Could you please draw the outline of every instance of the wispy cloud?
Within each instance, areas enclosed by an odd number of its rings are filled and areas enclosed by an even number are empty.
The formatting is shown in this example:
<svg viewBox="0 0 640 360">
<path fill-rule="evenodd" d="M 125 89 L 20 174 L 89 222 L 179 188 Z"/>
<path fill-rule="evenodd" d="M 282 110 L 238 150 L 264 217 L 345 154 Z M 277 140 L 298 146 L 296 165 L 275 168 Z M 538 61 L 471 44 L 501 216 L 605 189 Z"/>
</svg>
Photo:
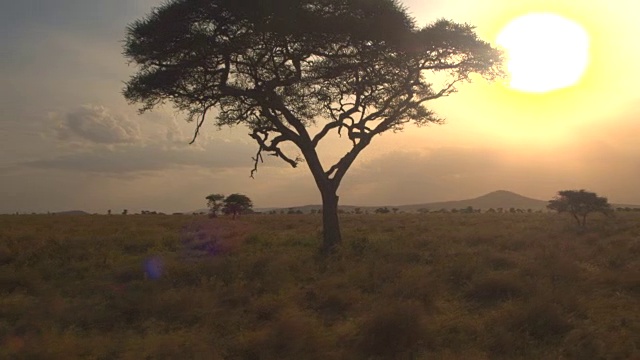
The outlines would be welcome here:
<svg viewBox="0 0 640 360">
<path fill-rule="evenodd" d="M 60 119 L 56 131 L 58 138 L 62 140 L 81 141 L 88 141 L 103 144 L 134 143 L 141 140 L 140 128 L 138 124 L 121 115 L 114 114 L 108 109 L 103 106 L 93 105 L 84 105 L 65 114 L 53 114 L 52 117 Z"/>
<path fill-rule="evenodd" d="M 146 172 L 161 171 L 173 168 L 191 166 L 216 171 L 233 168 L 247 168 L 247 175 L 253 164 L 251 159 L 255 154 L 255 148 L 253 144 L 236 141 L 227 141 L 221 140 L 217 142 L 211 142 L 201 147 L 189 146 L 178 147 L 168 146 L 166 141 L 160 141 L 152 143 L 139 145 L 99 146 L 86 148 L 80 151 L 22 163 L 20 166 L 31 168 L 64 170 L 78 172 L 88 172 L 119 176 L 141 174 Z M 284 166 L 278 161 L 269 161 L 266 166 Z"/>
</svg>

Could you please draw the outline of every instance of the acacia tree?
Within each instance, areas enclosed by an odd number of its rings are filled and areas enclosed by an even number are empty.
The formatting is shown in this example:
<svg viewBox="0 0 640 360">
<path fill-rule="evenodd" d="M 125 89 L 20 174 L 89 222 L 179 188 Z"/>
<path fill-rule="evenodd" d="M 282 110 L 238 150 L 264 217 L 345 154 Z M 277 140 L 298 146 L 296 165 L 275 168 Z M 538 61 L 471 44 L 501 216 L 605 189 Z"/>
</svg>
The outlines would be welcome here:
<svg viewBox="0 0 640 360">
<path fill-rule="evenodd" d="M 596 212 L 602 212 L 603 214 L 607 214 L 611 211 L 611 207 L 606 197 L 600 197 L 595 193 L 584 190 L 564 190 L 558 192 L 558 195 L 554 199 L 550 200 L 547 206 L 548 209 L 557 211 L 559 213 L 567 212 L 571 214 L 577 222 L 579 226 L 586 227 L 586 218 L 589 213 Z"/>
<path fill-rule="evenodd" d="M 213 113 L 216 127 L 246 125 L 258 147 L 251 176 L 255 175 L 264 153 L 280 158 L 293 167 L 305 161 L 312 174 L 323 201 L 323 248 L 328 251 L 341 241 L 338 214 L 338 188 L 346 173 L 357 157 L 372 141 L 374 137 L 388 131 L 400 131 L 410 122 L 420 126 L 443 121 L 425 106 L 427 102 L 454 93 L 458 83 L 468 80 L 473 72 L 489 78 L 500 74 L 501 53 L 477 37 L 472 26 L 441 20 L 420 28 L 396 0 L 288 0 L 268 1 L 242 0 L 170 0 L 128 27 L 123 54 L 139 69 L 126 84 L 124 95 L 130 103 L 141 103 L 141 113 L 167 102 L 186 114 L 187 121 L 196 121 L 194 142 L 209 112 Z M 320 143 L 330 134 L 345 135 L 351 146 L 336 163 L 322 162 L 317 150 Z M 290 148 L 297 148 L 298 153 L 291 154 Z"/>
<path fill-rule="evenodd" d="M 228 215 L 230 214 L 233 215 L 234 220 L 237 215 L 249 212 L 253 208 L 253 204 L 249 197 L 245 195 L 240 194 L 232 194 L 226 197 L 224 200 L 223 212 Z"/>
<path fill-rule="evenodd" d="M 211 194 L 205 197 L 206 201 L 207 199 L 207 207 L 209 208 L 211 217 L 217 217 L 217 213 L 218 213 L 222 206 L 222 201 L 225 197 L 221 194 Z"/>
</svg>

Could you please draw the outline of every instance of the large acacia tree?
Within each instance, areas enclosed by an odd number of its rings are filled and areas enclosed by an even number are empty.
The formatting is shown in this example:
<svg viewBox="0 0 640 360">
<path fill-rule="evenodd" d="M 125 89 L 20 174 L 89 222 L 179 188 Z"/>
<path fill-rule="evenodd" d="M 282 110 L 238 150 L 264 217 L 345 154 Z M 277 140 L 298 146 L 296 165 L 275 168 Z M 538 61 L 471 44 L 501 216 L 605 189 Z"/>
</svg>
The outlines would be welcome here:
<svg viewBox="0 0 640 360">
<path fill-rule="evenodd" d="M 583 190 L 565 190 L 559 191 L 557 196 L 554 199 L 550 200 L 547 206 L 548 209 L 557 211 L 559 213 L 567 212 L 573 216 L 579 226 L 585 227 L 587 215 L 593 212 L 600 212 L 607 215 L 611 212 L 611 206 L 608 202 L 608 198 L 598 196 L 596 193 Z"/>
<path fill-rule="evenodd" d="M 401 5 L 394 0 L 170 0 L 129 26 L 124 44 L 124 55 L 139 68 L 126 84 L 124 95 L 132 103 L 140 103 L 142 113 L 166 102 L 185 113 L 188 121 L 196 122 L 194 142 L 208 113 L 218 127 L 242 125 L 247 127 L 258 148 L 251 174 L 253 178 L 263 154 L 275 155 L 294 167 L 304 162 L 312 173 L 323 200 L 323 248 L 328 251 L 341 240 L 337 210 L 338 202 L 337 190 L 347 171 L 357 157 L 380 133 L 402 130 L 407 123 L 421 125 L 443 121 L 425 106 L 428 101 L 456 92 L 456 84 L 468 80 L 473 72 L 490 78 L 498 74 L 501 56 L 498 51 L 477 37 L 472 26 L 444 20 L 419 28 Z M 317 148 L 328 135 L 338 135 L 349 141 L 349 150 L 334 163 L 322 163 Z M 296 147 L 296 153 L 287 152 Z"/>
</svg>

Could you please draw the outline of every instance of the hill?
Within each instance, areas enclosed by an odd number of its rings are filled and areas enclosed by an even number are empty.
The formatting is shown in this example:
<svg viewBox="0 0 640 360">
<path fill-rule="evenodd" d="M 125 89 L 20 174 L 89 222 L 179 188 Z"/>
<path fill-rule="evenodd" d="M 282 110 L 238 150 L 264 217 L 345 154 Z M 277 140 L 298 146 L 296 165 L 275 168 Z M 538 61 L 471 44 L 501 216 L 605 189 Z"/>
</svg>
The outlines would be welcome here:
<svg viewBox="0 0 640 360">
<path fill-rule="evenodd" d="M 68 211 L 57 212 L 54 214 L 63 215 L 88 215 L 90 214 L 86 212 L 81 210 L 72 210 Z"/>
<path fill-rule="evenodd" d="M 423 208 L 431 210 L 448 209 L 446 210 L 466 208 L 470 206 L 476 209 L 486 210 L 491 208 L 498 209 L 496 208 L 511 209 L 509 208 L 524 209 L 541 210 L 546 209 L 547 201 L 530 198 L 509 191 L 499 190 L 481 196 L 476 198 L 454 201 L 439 202 L 399 206 L 401 210 L 409 212 L 416 211 Z"/>
<path fill-rule="evenodd" d="M 403 212 L 416 212 L 421 209 L 428 209 L 429 211 L 460 209 L 471 207 L 485 211 L 492 208 L 495 209 L 501 208 L 505 210 L 512 208 L 525 210 L 530 209 L 535 211 L 540 210 L 546 210 L 546 206 L 549 201 L 530 198 L 510 191 L 503 190 L 499 190 L 474 198 L 461 200 L 401 205 L 381 205 L 373 206 L 339 205 L 340 210 L 347 212 L 353 212 L 357 207 L 363 212 L 373 212 L 380 207 L 397 208 Z M 255 211 L 265 213 L 273 211 L 277 212 L 300 211 L 307 213 L 319 211 L 322 207 L 320 204 L 311 205 L 284 207 L 256 208 Z M 640 205 L 612 204 L 612 208 L 640 208 Z M 194 212 L 207 212 L 207 209 L 201 209 Z"/>
<path fill-rule="evenodd" d="M 466 208 L 471 206 L 475 209 L 487 210 L 491 208 L 498 209 L 496 208 L 511 209 L 509 208 L 540 210 L 546 209 L 547 201 L 530 198 L 509 191 L 499 190 L 472 199 L 404 205 L 355 206 L 353 205 L 341 205 L 340 210 L 347 212 L 353 212 L 357 207 L 364 211 L 372 212 L 381 207 L 393 208 L 397 208 L 401 211 L 408 212 L 416 212 L 420 209 L 427 209 L 432 211 L 444 209 L 449 210 Z M 308 213 L 312 211 L 317 211 L 321 209 L 322 205 L 305 205 L 303 206 L 281 208 L 267 208 L 255 209 L 259 212 L 265 212 L 274 211 L 279 212 L 284 211 L 285 213 L 290 210 Z"/>
</svg>

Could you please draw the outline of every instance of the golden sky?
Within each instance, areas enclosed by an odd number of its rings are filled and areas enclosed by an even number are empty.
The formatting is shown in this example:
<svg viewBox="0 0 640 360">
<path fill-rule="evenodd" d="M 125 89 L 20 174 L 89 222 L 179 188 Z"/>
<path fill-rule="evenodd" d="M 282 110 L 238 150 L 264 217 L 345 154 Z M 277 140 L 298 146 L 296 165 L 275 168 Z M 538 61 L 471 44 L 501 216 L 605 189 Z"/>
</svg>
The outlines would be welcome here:
<svg viewBox="0 0 640 360">
<path fill-rule="evenodd" d="M 43 3 L 32 0 L 11 3 L 0 15 L 0 45 L 9 55 L 0 60 L 0 147 L 0 212 L 82 209 L 101 213 L 109 209 L 187 211 L 204 207 L 206 194 L 242 192 L 250 196 L 258 207 L 300 205 L 319 202 L 319 195 L 305 166 L 293 169 L 270 158 L 254 180 L 248 178 L 255 147 L 244 128 L 218 131 L 210 125 L 194 147 L 187 144 L 194 128 L 179 115 L 166 109 L 139 116 L 134 106 L 128 106 L 120 94 L 123 83 L 133 71 L 121 56 L 125 26 L 163 2 L 159 0 L 86 1 L 60 0 Z M 339 193 L 342 204 L 369 205 L 389 205 L 462 199 L 478 196 L 501 188 L 532 197 L 549 200 L 558 190 L 586 188 L 619 203 L 640 203 L 637 181 L 640 176 L 640 100 L 640 49 L 636 37 L 640 32 L 640 2 L 628 0 L 548 1 L 403 0 L 404 4 L 420 25 L 442 18 L 474 24 L 480 37 L 494 44 L 501 29 L 515 17 L 534 12 L 555 13 L 582 25 L 590 37 L 589 64 L 583 77 L 575 86 L 542 94 L 521 92 L 509 88 L 507 78 L 493 83 L 480 79 L 460 87 L 459 93 L 429 104 L 448 122 L 423 128 L 408 127 L 403 134 L 385 134 L 374 141 L 346 176 Z M 325 147 L 325 158 L 336 157 L 335 141 Z"/>
</svg>

